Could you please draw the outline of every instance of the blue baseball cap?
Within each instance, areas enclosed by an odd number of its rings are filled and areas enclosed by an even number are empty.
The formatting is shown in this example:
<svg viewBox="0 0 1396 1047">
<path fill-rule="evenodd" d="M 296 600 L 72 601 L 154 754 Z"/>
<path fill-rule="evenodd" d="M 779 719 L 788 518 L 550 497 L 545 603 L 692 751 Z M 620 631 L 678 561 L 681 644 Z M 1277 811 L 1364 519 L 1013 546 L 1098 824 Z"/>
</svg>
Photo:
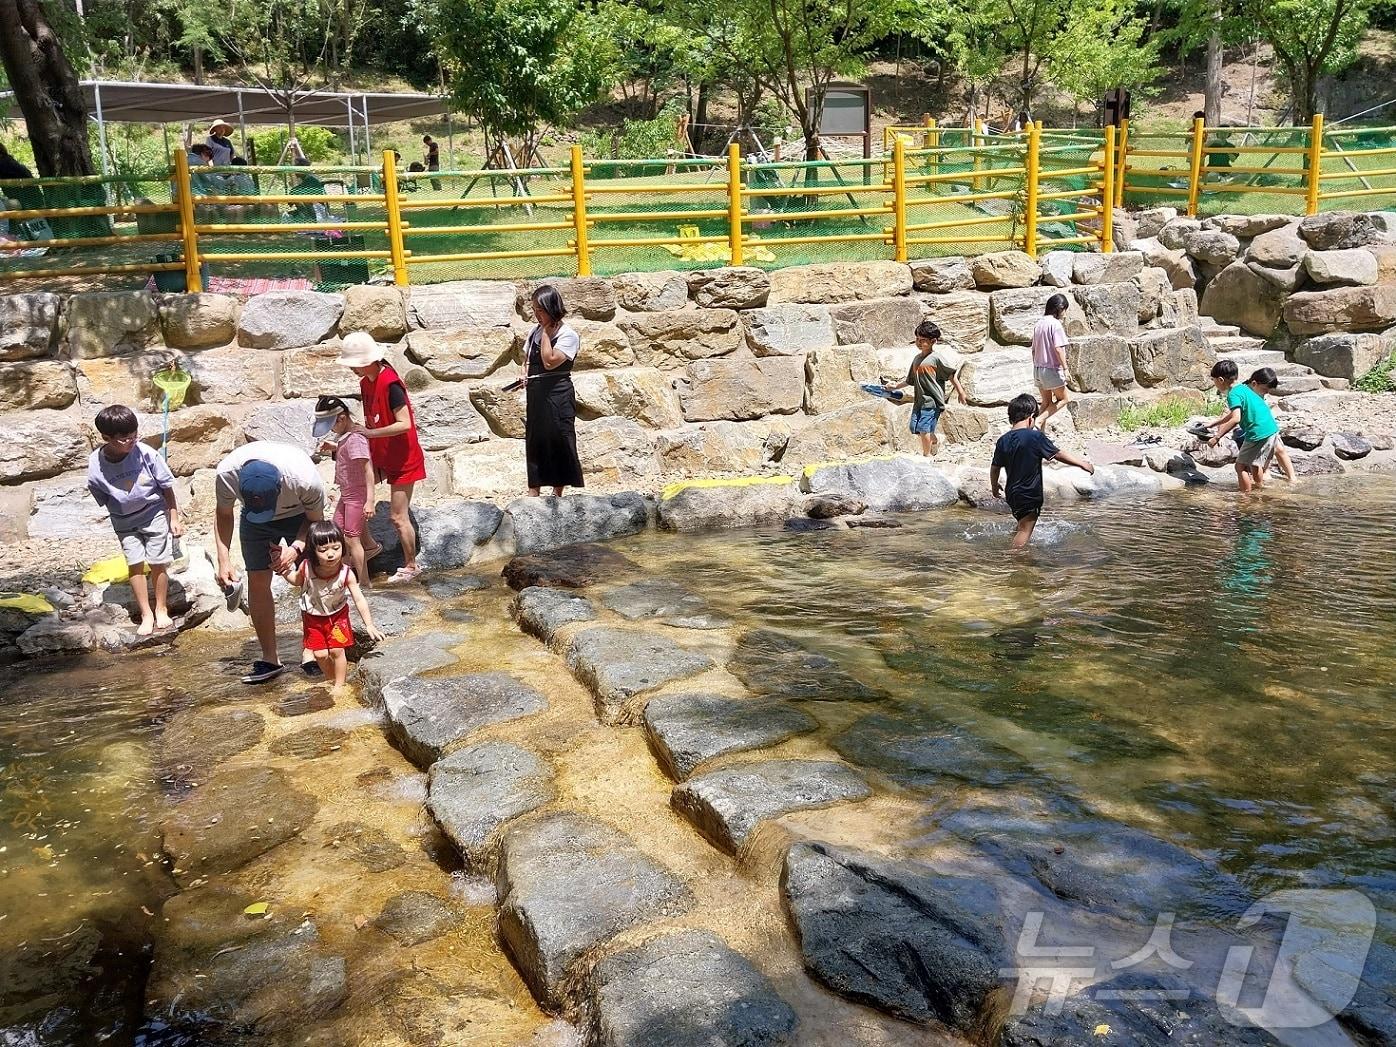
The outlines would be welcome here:
<svg viewBox="0 0 1396 1047">
<path fill-rule="evenodd" d="M 270 522 L 275 516 L 281 487 L 281 474 L 276 467 L 265 461 L 253 460 L 244 464 L 238 471 L 239 493 L 244 504 L 243 519 L 258 524 Z"/>
</svg>

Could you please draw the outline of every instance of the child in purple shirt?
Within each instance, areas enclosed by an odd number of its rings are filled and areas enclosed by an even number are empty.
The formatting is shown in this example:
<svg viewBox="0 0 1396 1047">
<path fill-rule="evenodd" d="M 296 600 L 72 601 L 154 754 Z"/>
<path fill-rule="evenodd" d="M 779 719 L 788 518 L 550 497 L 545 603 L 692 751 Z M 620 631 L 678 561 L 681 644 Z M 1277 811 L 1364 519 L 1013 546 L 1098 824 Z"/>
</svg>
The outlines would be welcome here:
<svg viewBox="0 0 1396 1047">
<path fill-rule="evenodd" d="M 88 463 L 87 488 L 96 502 L 108 512 L 128 566 L 129 580 L 140 617 L 137 634 L 145 637 L 173 625 L 167 609 L 168 567 L 173 559 L 173 540 L 184 533 L 173 490 L 174 478 L 162 456 L 137 440 L 137 418 L 126 406 L 114 405 L 100 411 L 94 422 L 103 439 L 103 446 L 92 453 Z M 153 583 L 155 600 L 152 612 L 145 574 L 147 564 Z"/>
</svg>

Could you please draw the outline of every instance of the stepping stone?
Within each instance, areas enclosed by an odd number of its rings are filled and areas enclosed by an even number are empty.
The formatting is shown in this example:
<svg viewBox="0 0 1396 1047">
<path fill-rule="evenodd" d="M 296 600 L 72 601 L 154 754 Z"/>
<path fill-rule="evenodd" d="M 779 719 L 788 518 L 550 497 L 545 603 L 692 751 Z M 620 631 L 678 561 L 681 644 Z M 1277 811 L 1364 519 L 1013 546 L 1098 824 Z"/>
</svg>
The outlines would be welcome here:
<svg viewBox="0 0 1396 1047">
<path fill-rule="evenodd" d="M 383 698 L 389 721 L 389 733 L 398 748 L 420 768 L 425 769 L 475 731 L 486 725 L 522 717 L 546 708 L 547 702 L 542 694 L 507 673 L 492 672 L 459 676 L 427 678 L 412 676 L 391 681 L 383 690 Z"/>
<path fill-rule="evenodd" d="M 457 846 L 469 870 L 478 872 L 487 865 L 500 828 L 510 820 L 553 800 L 552 769 L 535 754 L 513 743 L 493 741 L 462 748 L 431 765 L 428 780 L 428 809 L 447 837 Z"/>
<path fill-rule="evenodd" d="M 345 822 L 332 827 L 325 833 L 329 844 L 345 853 L 351 860 L 373 872 L 384 872 L 404 864 L 407 859 L 402 848 L 381 830 L 358 822 Z"/>
<path fill-rule="evenodd" d="M 595 627 L 582 632 L 572 639 L 565 657 L 568 667 L 593 693 L 600 719 L 607 724 L 634 723 L 623 706 L 631 699 L 674 681 L 691 677 L 714 668 L 716 663 L 706 655 L 688 650 L 658 634 L 605 627 Z"/>
<path fill-rule="evenodd" d="M 479 575 L 459 575 L 430 573 L 422 585 L 429 595 L 438 600 L 449 600 L 460 596 L 468 592 L 483 590 L 489 587 L 490 580 Z"/>
<path fill-rule="evenodd" d="M 605 957 L 594 968 L 589 982 L 591 1043 L 599 1047 L 691 1047 L 695 1045 L 728 1045 L 744 1047 L 773 1047 L 793 1043 L 798 1018 L 761 972 L 714 934 L 681 930 Z"/>
<path fill-rule="evenodd" d="M 160 739 L 160 767 L 165 774 L 175 771 L 202 774 L 233 756 L 254 747 L 262 738 L 265 722 L 259 712 L 246 709 L 213 709 L 205 707 L 185 710 L 175 715 L 166 723 Z"/>
<path fill-rule="evenodd" d="M 706 630 L 726 627 L 731 624 L 730 619 L 715 613 L 705 600 L 676 583 L 662 579 L 646 579 L 611 589 L 601 598 L 606 607 L 631 620 L 656 619 L 669 626 Z"/>
<path fill-rule="evenodd" d="M 815 729 L 817 722 L 807 714 L 782 702 L 762 699 L 737 699 L 710 693 L 685 693 L 656 697 L 645 706 L 644 719 L 646 734 L 665 771 L 678 782 L 686 779 L 701 762 L 722 754 L 772 746 L 798 734 Z"/>
<path fill-rule="evenodd" d="M 720 849 L 737 854 L 761 821 L 799 810 L 828 806 L 840 802 L 862 800 L 872 794 L 863 778 L 841 763 L 826 761 L 776 760 L 719 769 L 694 778 L 672 790 L 671 804 Z"/>
<path fill-rule="evenodd" d="M 386 636 L 396 636 L 405 632 L 417 615 L 424 611 L 426 606 L 423 601 L 404 592 L 380 589 L 376 589 L 364 594 L 375 624 Z"/>
<path fill-rule="evenodd" d="M 756 693 L 797 700 L 874 702 L 882 700 L 887 695 L 863 684 L 841 669 L 832 659 L 809 650 L 792 637 L 774 630 L 754 629 L 743 633 L 729 669 Z"/>
<path fill-rule="evenodd" d="M 507 584 L 518 591 L 531 586 L 544 586 L 566 588 L 582 588 L 606 579 L 613 579 L 636 568 L 634 562 L 604 545 L 585 543 L 542 553 L 516 556 L 507 563 L 502 573 Z"/>
<path fill-rule="evenodd" d="M 388 934 L 404 946 L 414 946 L 441 936 L 460 924 L 462 916 L 439 898 L 427 892 L 409 891 L 392 897 L 374 922 L 374 926 Z"/>
<path fill-rule="evenodd" d="M 566 624 L 595 619 L 596 613 L 593 604 L 584 598 L 571 595 L 558 589 L 540 586 L 532 586 L 520 592 L 511 605 L 511 612 L 521 629 L 547 643 L 551 642 L 559 629 Z"/>
<path fill-rule="evenodd" d="M 895 715 L 875 713 L 862 717 L 829 742 L 837 752 L 854 765 L 886 772 L 900 783 L 915 788 L 931 788 L 945 785 L 948 777 L 977 785 L 996 786 L 1027 780 L 1033 774 L 1017 754 L 1007 749 L 977 738 L 961 728 L 909 710 Z"/>
<path fill-rule="evenodd" d="M 780 883 L 808 973 L 837 994 L 925 1026 L 937 1021 L 966 1033 L 978 1028 L 1000 993 L 999 969 L 1014 966 L 1005 938 L 1003 910 L 992 886 L 981 878 L 945 875 L 922 863 L 888 860 L 820 843 L 798 843 L 788 850 Z"/>
<path fill-rule="evenodd" d="M 499 934 L 528 986 L 545 1008 L 556 1012 L 565 1005 L 568 985 L 577 984 L 572 968 L 578 960 L 625 929 L 650 921 L 674 916 L 690 909 L 694 900 L 685 886 L 640 850 L 628 835 L 596 819 L 573 812 L 548 816 L 510 829 L 504 837 L 495 881 L 500 900 Z"/>
<path fill-rule="evenodd" d="M 361 684 L 364 700 L 371 705 L 381 705 L 383 700 L 383 687 L 392 680 L 448 666 L 458 660 L 448 649 L 462 642 L 459 635 L 439 631 L 426 634 L 392 638 L 380 644 L 369 654 L 360 660 L 354 670 L 354 675 Z"/>
<path fill-rule="evenodd" d="M 334 707 L 335 702 L 327 686 L 319 686 L 305 692 L 284 697 L 279 700 L 272 710 L 279 717 L 292 718 L 326 710 Z"/>
<path fill-rule="evenodd" d="M 279 739 L 270 746 L 270 751 L 276 755 L 294 756 L 303 759 L 313 759 L 322 757 L 340 749 L 348 737 L 348 733 L 339 729 L 325 726 L 314 726 Z"/>
<path fill-rule="evenodd" d="M 257 766 L 220 770 L 176 806 L 161 824 L 164 850 L 173 859 L 175 880 L 184 887 L 193 879 L 236 869 L 300 833 L 312 820 L 319 806 L 312 796 L 295 787 L 288 775 L 275 767 Z"/>
</svg>

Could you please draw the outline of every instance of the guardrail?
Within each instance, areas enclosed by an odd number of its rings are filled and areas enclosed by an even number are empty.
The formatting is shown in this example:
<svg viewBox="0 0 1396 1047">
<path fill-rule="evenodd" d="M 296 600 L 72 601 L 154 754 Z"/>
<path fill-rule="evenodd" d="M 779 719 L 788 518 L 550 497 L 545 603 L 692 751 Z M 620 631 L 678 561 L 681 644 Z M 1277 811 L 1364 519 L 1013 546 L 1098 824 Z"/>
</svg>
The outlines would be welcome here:
<svg viewBox="0 0 1396 1047">
<path fill-rule="evenodd" d="M 202 289 L 206 265 L 231 275 L 313 278 L 320 285 L 353 284 L 381 276 L 401 285 L 470 276 L 539 276 L 746 264 L 773 267 L 812 261 L 908 257 L 1018 247 L 1030 253 L 1063 247 L 1111 249 L 1115 206 L 1170 203 L 1189 213 L 1252 209 L 1314 213 L 1322 207 L 1396 194 L 1396 128 L 1324 129 L 1321 117 L 1305 128 L 1207 128 L 1199 119 L 1187 132 L 1051 129 L 1035 124 L 1016 134 L 926 124 L 888 127 L 881 157 L 813 161 L 751 161 L 733 144 L 724 157 L 589 161 L 575 145 L 565 167 L 470 171 L 400 171 L 390 150 L 380 166 L 194 168 L 180 151 L 168 169 L 150 175 L 0 181 L 10 239 L 0 240 L 0 280 L 151 273 L 162 289 Z"/>
</svg>

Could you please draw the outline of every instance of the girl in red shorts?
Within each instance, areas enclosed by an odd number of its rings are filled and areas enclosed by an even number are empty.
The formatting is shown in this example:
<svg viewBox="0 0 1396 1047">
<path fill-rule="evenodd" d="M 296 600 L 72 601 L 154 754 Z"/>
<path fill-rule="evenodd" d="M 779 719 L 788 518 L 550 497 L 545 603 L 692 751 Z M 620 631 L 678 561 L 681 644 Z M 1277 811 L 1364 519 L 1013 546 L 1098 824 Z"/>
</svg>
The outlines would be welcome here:
<svg viewBox="0 0 1396 1047">
<path fill-rule="evenodd" d="M 332 681 L 333 694 L 344 690 L 347 678 L 347 649 L 355 643 L 348 608 L 351 598 L 362 620 L 365 633 L 374 641 L 384 637 L 375 625 L 352 568 L 344 562 L 344 534 L 333 522 L 319 521 L 310 525 L 305 557 L 294 567 L 288 569 L 285 576 L 288 582 L 299 589 L 303 628 L 303 647 L 312 654 L 324 675 Z"/>
</svg>

